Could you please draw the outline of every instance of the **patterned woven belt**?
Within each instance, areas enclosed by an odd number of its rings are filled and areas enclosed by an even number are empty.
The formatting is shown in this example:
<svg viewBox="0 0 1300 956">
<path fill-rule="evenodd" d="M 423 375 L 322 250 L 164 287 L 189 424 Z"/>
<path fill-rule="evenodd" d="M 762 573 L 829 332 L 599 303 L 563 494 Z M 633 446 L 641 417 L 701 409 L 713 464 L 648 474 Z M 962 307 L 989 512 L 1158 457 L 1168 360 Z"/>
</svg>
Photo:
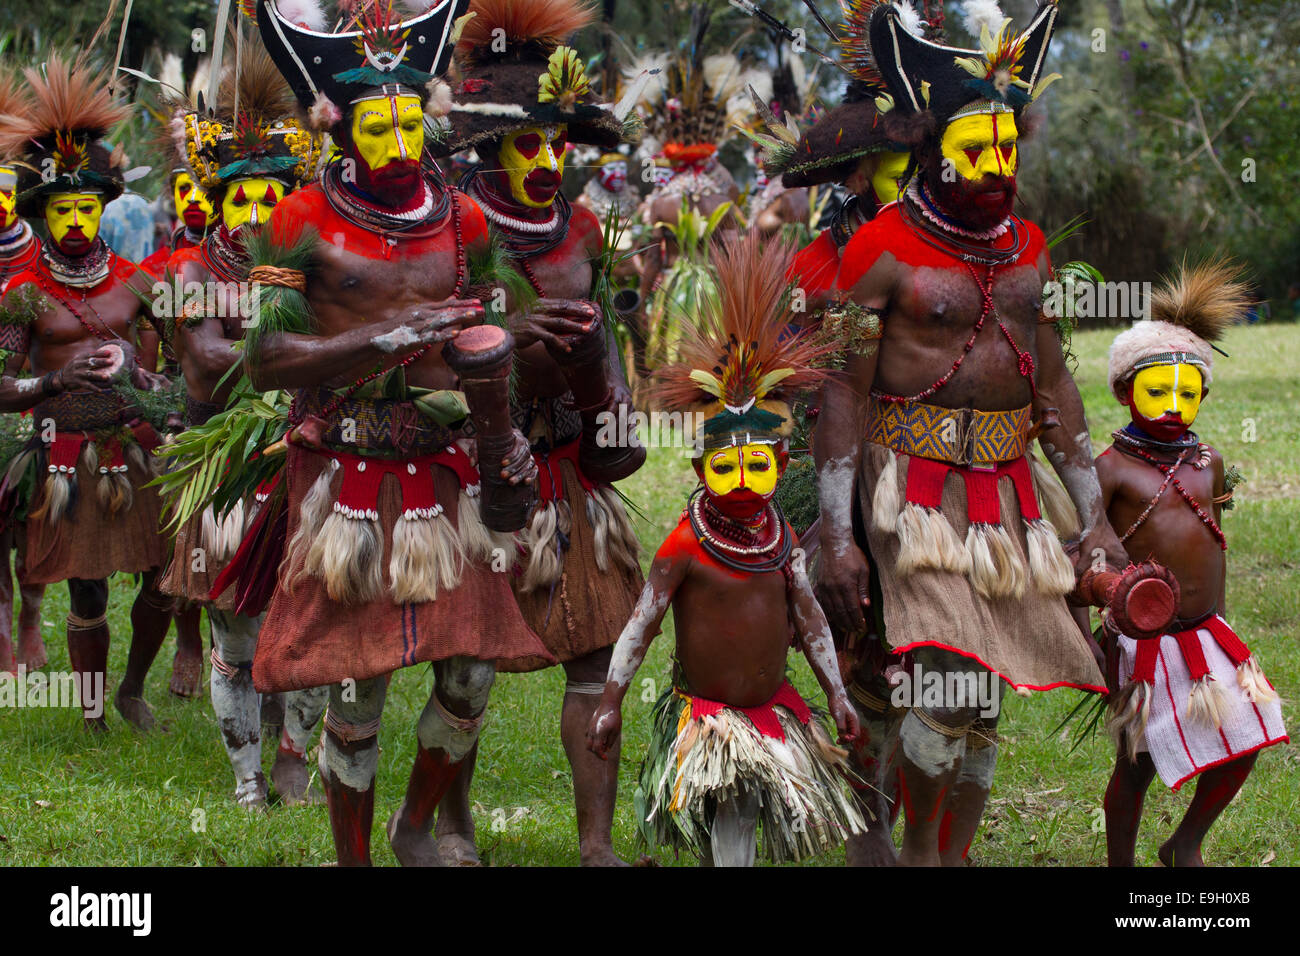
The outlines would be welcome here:
<svg viewBox="0 0 1300 956">
<path fill-rule="evenodd" d="M 325 445 L 337 451 L 370 456 L 403 458 L 434 454 L 449 446 L 460 434 L 436 423 L 420 412 L 412 402 L 386 399 L 363 399 L 351 398 L 342 402 L 329 419 L 323 437 Z M 304 415 L 318 415 L 322 408 L 334 399 L 334 393 L 327 387 L 302 388 L 296 392 L 297 410 Z"/>
<path fill-rule="evenodd" d="M 1002 462 L 1014 461 L 1024 455 L 1028 446 L 1032 415 L 1031 405 L 1015 410 L 988 412 L 975 409 L 952 409 L 918 402 L 888 403 L 871 396 L 869 400 L 865 440 L 891 448 L 900 453 L 975 468 L 991 468 Z"/>
<path fill-rule="evenodd" d="M 33 419 L 38 424 L 46 418 L 52 419 L 59 431 L 89 431 L 120 425 L 136 418 L 137 413 L 122 396 L 112 390 L 94 391 L 66 391 L 38 404 L 33 410 Z"/>
</svg>

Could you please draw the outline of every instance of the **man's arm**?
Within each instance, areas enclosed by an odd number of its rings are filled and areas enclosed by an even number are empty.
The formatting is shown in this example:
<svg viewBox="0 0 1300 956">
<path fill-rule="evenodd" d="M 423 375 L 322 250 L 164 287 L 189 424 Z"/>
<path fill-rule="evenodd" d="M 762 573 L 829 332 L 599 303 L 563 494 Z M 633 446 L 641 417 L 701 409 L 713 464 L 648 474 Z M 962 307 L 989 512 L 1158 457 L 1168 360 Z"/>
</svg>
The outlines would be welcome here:
<svg viewBox="0 0 1300 956">
<path fill-rule="evenodd" d="M 1082 528 L 1081 548 L 1076 567 L 1082 571 L 1092 563 L 1096 549 L 1103 551 L 1107 562 L 1120 569 L 1127 564 L 1127 556 L 1106 516 L 1106 503 L 1094 463 L 1083 405 L 1075 383 L 1066 366 L 1060 339 L 1054 328 L 1044 323 L 1037 326 L 1037 347 L 1039 366 L 1035 412 L 1040 416 L 1046 408 L 1057 408 L 1060 422 L 1043 430 L 1039 437 L 1040 443 L 1052 466 L 1060 478 L 1079 516 Z"/>
<path fill-rule="evenodd" d="M 821 571 L 817 592 L 831 620 L 842 634 L 862 633 L 868 627 L 863 608 L 869 605 L 869 568 L 866 556 L 854 541 L 852 515 L 863 440 L 866 428 L 867 400 L 875 377 L 879 343 L 848 343 L 844 372 L 831 377 L 824 387 L 812 448 L 818 475 L 821 522 Z M 858 306 L 884 313 L 887 309 L 895 278 L 896 263 L 889 254 L 883 254 L 852 288 L 851 301 Z M 851 242 L 845 251 L 845 261 L 858 254 L 857 243 Z"/>
<path fill-rule="evenodd" d="M 791 595 L 793 621 L 798 632 L 807 660 L 827 698 L 833 718 L 843 740 L 853 740 L 861 729 L 856 713 L 849 701 L 843 685 L 828 623 L 815 597 L 801 561 L 793 567 Z"/>
<path fill-rule="evenodd" d="M 691 559 L 681 555 L 667 556 L 661 551 L 652 564 L 645 586 L 629 620 L 615 645 L 602 698 L 588 728 L 588 748 L 603 758 L 619 735 L 621 728 L 621 705 L 627 691 L 648 650 L 671 603 L 672 597 L 684 578 Z"/>
<path fill-rule="evenodd" d="M 395 363 L 423 346 L 449 341 L 464 327 L 480 324 L 484 314 L 481 302 L 475 298 L 423 304 L 411 307 L 390 318 L 327 336 L 286 332 L 270 333 L 250 339 L 246 350 L 247 371 L 254 386 L 260 390 L 279 388 L 290 389 L 322 384 L 338 379 L 353 379 L 369 373 L 380 360 Z"/>
</svg>

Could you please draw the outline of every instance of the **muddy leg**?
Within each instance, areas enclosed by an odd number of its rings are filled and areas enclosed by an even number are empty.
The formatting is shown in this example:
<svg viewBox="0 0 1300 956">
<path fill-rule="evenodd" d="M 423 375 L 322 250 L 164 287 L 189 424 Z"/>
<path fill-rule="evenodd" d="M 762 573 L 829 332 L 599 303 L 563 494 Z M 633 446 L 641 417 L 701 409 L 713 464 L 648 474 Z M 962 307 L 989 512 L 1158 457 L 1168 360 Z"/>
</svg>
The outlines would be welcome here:
<svg viewBox="0 0 1300 956">
<path fill-rule="evenodd" d="M 1155 769 L 1148 752 L 1141 752 L 1131 761 L 1127 751 L 1128 741 L 1124 739 L 1117 752 L 1116 761 L 1104 798 L 1108 866 L 1129 867 L 1135 865 L 1135 852 L 1143 804 L 1146 792 L 1155 775 Z"/>
<path fill-rule="evenodd" d="M 67 637 L 71 667 L 78 676 L 84 718 L 88 728 L 97 731 L 107 730 L 104 712 L 107 662 L 110 637 L 106 618 L 107 600 L 107 582 L 103 580 L 70 579 L 68 583 L 71 609 L 67 621 Z"/>
<path fill-rule="evenodd" d="M 283 801 L 290 805 L 319 803 L 323 799 L 321 794 L 310 786 L 310 776 L 307 765 L 306 751 L 313 731 L 325 708 L 329 694 L 328 686 L 285 693 L 285 717 L 279 745 L 271 773 L 272 784 Z"/>
<path fill-rule="evenodd" d="M 145 679 L 170 627 L 175 601 L 157 590 L 158 570 L 152 570 L 142 574 L 142 586 L 131 610 L 132 636 L 125 673 L 115 696 L 115 706 L 123 717 L 143 732 L 149 730 L 156 724 L 152 711 L 143 696 Z"/>
<path fill-rule="evenodd" d="M 257 637 L 257 620 L 213 608 L 209 610 L 213 644 L 211 655 L 210 689 L 212 704 L 236 780 L 235 799 L 240 806 L 249 809 L 265 806 L 267 798 L 267 784 L 261 769 L 260 699 L 253 686 L 251 672 Z"/>
<path fill-rule="evenodd" d="M 438 852 L 445 865 L 476 865 L 480 862 L 475 842 L 475 830 L 469 795 L 478 752 L 477 742 L 461 762 L 456 776 L 438 807 L 435 831 Z"/>
<path fill-rule="evenodd" d="M 0 574 L 0 673 L 15 673 L 17 663 L 12 640 L 14 608 L 14 589 L 9 556 L 13 548 L 13 533 L 10 528 L 0 533 L 0 555 L 3 555 L 3 570 Z"/>
<path fill-rule="evenodd" d="M 608 759 L 602 760 L 586 747 L 586 732 L 600 699 L 613 648 L 606 648 L 564 665 L 568 679 L 561 712 L 561 738 L 572 770 L 581 861 L 583 866 L 627 866 L 613 850 L 611 835 L 617 792 L 621 740 L 615 741 L 608 751 Z"/>
<path fill-rule="evenodd" d="M 716 867 L 752 867 L 755 862 L 757 847 L 756 834 L 759 808 L 757 792 L 745 790 L 734 798 L 718 802 L 710 834 L 709 847 L 712 858 L 712 865 Z"/>
<path fill-rule="evenodd" d="M 177 633 L 176 650 L 173 661 L 169 690 L 173 695 L 186 699 L 192 699 L 201 696 L 202 663 L 201 610 L 200 605 L 190 604 L 183 607 L 177 606 L 173 613 Z"/>
<path fill-rule="evenodd" d="M 850 697 L 859 715 L 862 731 L 850 750 L 850 767 L 866 784 L 854 784 L 854 794 L 868 822 L 868 832 L 849 836 L 846 841 L 846 864 L 850 866 L 889 866 L 897 860 L 897 854 L 892 835 L 892 824 L 897 812 L 897 776 L 893 758 L 898 742 L 899 727 L 906 711 L 889 705 L 889 688 L 882 675 L 872 675 L 869 680 L 864 674 L 850 686 Z"/>
<path fill-rule="evenodd" d="M 997 714 L 989 717 L 981 717 L 967 734 L 965 756 L 941 825 L 939 839 L 939 850 L 944 866 L 960 866 L 965 864 L 970 847 L 978 830 L 993 781 L 997 758 L 996 726 Z"/>
<path fill-rule="evenodd" d="M 46 586 L 42 584 L 30 584 L 25 582 L 25 565 L 19 556 L 17 567 L 21 604 L 18 621 L 19 634 L 18 647 L 18 660 L 26 666 L 29 672 L 47 665 L 48 658 L 42 634 L 41 619 L 42 604 Z"/>
<path fill-rule="evenodd" d="M 319 767 L 326 794 L 337 859 L 339 866 L 371 866 L 370 839 L 373 820 L 375 788 L 374 783 L 379 753 L 378 735 L 387 687 L 387 678 L 379 677 L 350 684 L 330 686 Z"/>
<path fill-rule="evenodd" d="M 1159 857 L 1166 866 L 1189 867 L 1201 867 L 1205 865 L 1202 855 L 1202 843 L 1210 828 L 1239 791 L 1255 764 L 1259 752 L 1253 752 L 1233 761 L 1204 771 L 1197 782 L 1195 794 L 1187 811 L 1172 837 L 1159 848 Z"/>
<path fill-rule="evenodd" d="M 897 865 L 916 866 L 938 866 L 942 863 L 939 851 L 939 836 L 948 797 L 959 776 L 965 752 L 965 740 L 968 720 L 962 721 L 962 715 L 944 715 L 958 717 L 958 726 L 941 723 L 935 713 L 922 718 L 922 708 L 912 708 L 900 725 L 900 746 L 897 759 L 900 772 L 900 791 L 904 816 L 904 838 Z"/>
<path fill-rule="evenodd" d="M 476 742 L 495 674 L 495 662 L 459 657 L 435 663 L 436 686 L 417 725 L 417 752 L 403 803 L 389 820 L 387 829 L 391 846 L 402 866 L 442 866 L 431 831 L 436 808 L 455 778 L 462 762 Z"/>
</svg>

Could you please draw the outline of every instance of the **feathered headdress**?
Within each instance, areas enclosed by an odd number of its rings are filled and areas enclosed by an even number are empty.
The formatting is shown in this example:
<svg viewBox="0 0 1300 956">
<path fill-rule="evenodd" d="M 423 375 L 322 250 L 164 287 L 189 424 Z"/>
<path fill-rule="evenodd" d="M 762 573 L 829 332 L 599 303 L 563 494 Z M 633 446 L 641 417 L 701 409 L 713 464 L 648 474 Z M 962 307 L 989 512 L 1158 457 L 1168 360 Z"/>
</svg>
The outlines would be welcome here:
<svg viewBox="0 0 1300 956">
<path fill-rule="evenodd" d="M 17 207 L 20 215 L 29 218 L 40 217 L 46 196 L 62 192 L 93 192 L 101 195 L 105 204 L 120 195 L 124 187 L 120 151 L 112 150 L 101 140 L 130 115 L 130 106 L 114 102 L 100 71 L 93 68 L 83 56 L 71 62 L 55 52 L 44 64 L 23 69 L 29 95 L 21 112 L 7 116 L 0 124 L 0 154 L 23 155 L 19 176 Z"/>
<path fill-rule="evenodd" d="M 753 442 L 774 442 L 789 436 L 793 426 L 788 396 L 796 390 L 817 388 L 826 372 L 814 365 L 837 346 L 808 335 L 786 335 L 787 326 L 793 319 L 792 290 L 786 279 L 795 251 L 781 242 L 765 240 L 754 230 L 725 240 L 710 254 L 716 281 L 716 294 L 707 297 L 699 314 L 683 316 L 679 361 L 656 369 L 653 398 L 670 410 L 705 413 L 704 449 Z"/>
<path fill-rule="evenodd" d="M 454 53 L 460 82 L 453 90 L 448 119 L 453 130 L 439 148 L 444 155 L 461 151 L 529 126 L 566 123 L 568 141 L 610 149 L 623 139 L 623 124 L 607 106 L 599 104 L 578 52 L 565 43 L 574 33 L 593 22 L 593 9 L 581 0 L 471 0 L 468 19 Z"/>
<path fill-rule="evenodd" d="M 323 130 L 342 121 L 351 102 L 382 89 L 404 88 L 427 104 L 436 97 L 442 75 L 449 64 L 456 22 L 464 12 L 469 0 L 404 0 L 399 7 L 394 0 L 340 0 L 335 33 L 329 30 L 319 0 L 248 0 L 256 3 L 256 18 L 264 44 L 302 106 L 308 111 L 314 127 Z"/>
<path fill-rule="evenodd" d="M 1214 342 L 1220 338 L 1227 327 L 1240 319 L 1250 307 L 1251 299 L 1239 266 L 1227 260 L 1218 259 L 1190 268 L 1185 265 L 1173 276 L 1168 278 L 1151 296 L 1151 319 L 1138 322 L 1115 338 L 1109 351 L 1108 380 L 1112 392 L 1119 398 L 1133 376 L 1141 369 L 1154 365 L 1187 363 L 1196 366 L 1202 373 L 1204 386 L 1208 388 L 1212 379 Z"/>
<path fill-rule="evenodd" d="M 294 120 L 294 97 L 267 51 L 259 43 L 245 42 L 238 68 L 223 75 L 214 112 L 204 113 L 192 108 L 179 111 L 171 122 L 177 148 L 201 187 L 214 193 L 233 180 L 260 177 L 275 178 L 292 188 L 312 180 L 322 147 L 319 139 Z"/>
<path fill-rule="evenodd" d="M 844 102 L 824 114 L 802 136 L 794 125 L 765 115 L 767 134 L 753 137 L 763 146 L 765 167 L 771 174 L 783 174 L 783 183 L 790 188 L 843 181 L 863 157 L 882 151 L 905 152 L 909 149 L 886 134 L 876 101 L 886 90 L 867 36 L 873 9 L 888 4 L 888 0 L 841 0 L 842 21 L 835 36 L 841 69 L 850 77 Z M 904 0 L 892 4 L 899 12 L 900 21 L 910 34 L 919 36 L 926 25 L 909 3 Z"/>
<path fill-rule="evenodd" d="M 1044 75 L 1044 64 L 1059 12 L 1056 0 L 1041 0 L 1028 27 L 1021 34 L 1013 34 L 1009 23 L 994 0 L 979 0 L 964 7 L 966 27 L 980 36 L 980 49 L 961 49 L 934 43 L 910 32 L 897 6 L 880 2 L 869 12 L 868 33 L 870 54 L 886 89 L 874 100 L 881 113 L 891 113 L 893 135 L 905 135 L 915 145 L 932 130 L 942 128 L 959 115 L 981 112 L 1020 112 L 1034 100 L 1060 75 Z"/>
<path fill-rule="evenodd" d="M 30 108 L 27 98 L 21 90 L 17 76 L 11 70 L 0 68 L 0 165 L 8 165 L 14 160 L 20 157 L 24 150 L 24 141 L 16 136 L 7 136 L 2 132 L 7 128 L 11 128 L 22 123 L 21 117 L 27 113 Z"/>
</svg>

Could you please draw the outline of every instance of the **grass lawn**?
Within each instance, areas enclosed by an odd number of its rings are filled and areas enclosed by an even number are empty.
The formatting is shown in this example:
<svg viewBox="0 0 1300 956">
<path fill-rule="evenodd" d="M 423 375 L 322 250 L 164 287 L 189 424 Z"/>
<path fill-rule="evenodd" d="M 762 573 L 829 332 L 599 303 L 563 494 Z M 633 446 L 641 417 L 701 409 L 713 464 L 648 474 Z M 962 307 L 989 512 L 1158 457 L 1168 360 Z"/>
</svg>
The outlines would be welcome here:
<svg viewBox="0 0 1300 956">
<path fill-rule="evenodd" d="M 334 859 L 325 807 L 283 808 L 249 814 L 231 802 L 234 782 L 208 701 L 181 702 L 166 693 L 173 643 L 170 637 L 148 681 L 147 696 L 171 732 L 140 737 L 110 711 L 111 734 L 99 739 L 85 734 L 75 710 L 0 710 L 0 865 L 319 865 Z M 1197 429 L 1248 477 L 1225 524 L 1230 546 L 1229 618 L 1247 639 L 1285 700 L 1287 727 L 1295 727 L 1300 691 L 1300 601 L 1294 578 L 1300 559 L 1300 420 L 1297 415 L 1300 326 L 1239 327 L 1230 334 Z M 990 805 L 970 855 L 980 865 L 1100 865 L 1106 858 L 1100 806 L 1113 756 L 1106 740 L 1095 738 L 1071 754 L 1050 732 L 1079 698 L 1072 690 L 1009 699 L 1000 727 L 1003 743 Z M 530 675 L 503 675 L 494 690 L 473 790 L 480 849 L 492 865 L 575 865 L 578 861 L 569 770 L 557 733 L 564 678 L 559 668 Z M 1206 843 L 1206 861 L 1228 865 L 1300 865 L 1300 748 L 1291 744 L 1264 752 L 1238 800 L 1228 809 Z M 394 865 L 381 828 L 402 797 L 413 755 L 415 722 L 433 681 L 428 666 L 396 674 L 385 713 L 373 842 L 376 863 Z M 615 845 L 628 857 L 639 851 L 631 801 L 639 759 L 646 749 L 652 703 L 668 677 L 672 630 L 670 619 L 628 696 Z M 695 479 L 688 463 L 675 449 L 653 451 L 648 466 L 622 486 L 647 516 L 638 527 L 650 553 L 675 523 Z M 1105 356 L 1111 332 L 1076 335 L 1080 380 L 1098 451 L 1128 415 L 1106 393 Z M 1156 781 L 1149 795 L 1137 856 L 1148 865 L 1190 800 L 1190 788 L 1172 795 Z M 111 584 L 110 695 L 121 676 L 128 643 L 133 581 L 120 575 Z M 65 586 L 51 586 L 42 612 L 52 669 L 68 669 L 63 623 L 68 607 Z M 801 660 L 796 681 L 809 697 L 817 686 Z M 842 863 L 842 851 L 822 862 Z"/>
</svg>

